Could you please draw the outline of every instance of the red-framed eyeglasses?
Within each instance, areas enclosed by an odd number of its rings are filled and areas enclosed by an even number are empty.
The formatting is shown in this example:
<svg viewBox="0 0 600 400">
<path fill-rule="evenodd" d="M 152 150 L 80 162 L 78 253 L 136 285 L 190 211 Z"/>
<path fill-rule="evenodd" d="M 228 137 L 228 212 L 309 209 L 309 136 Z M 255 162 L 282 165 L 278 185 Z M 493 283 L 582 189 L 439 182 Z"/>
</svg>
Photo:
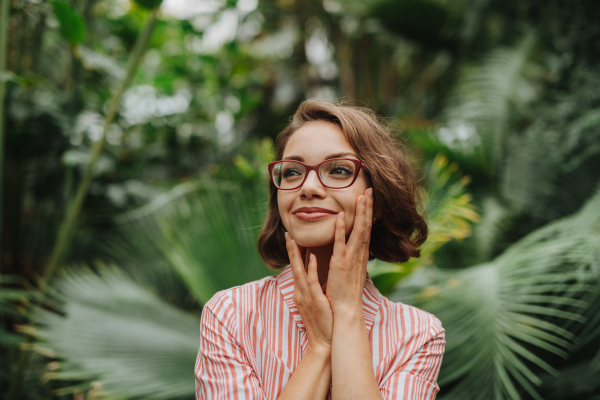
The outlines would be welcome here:
<svg viewBox="0 0 600 400">
<path fill-rule="evenodd" d="M 311 170 L 315 170 L 318 178 L 322 185 L 328 188 L 335 189 L 342 189 L 351 186 L 356 180 L 361 169 L 368 171 L 367 167 L 359 160 L 346 158 L 336 158 L 326 160 L 316 165 L 308 165 L 299 161 L 291 160 L 284 160 L 272 162 L 268 164 L 269 173 L 272 181 L 277 188 L 281 190 L 293 190 L 302 186 Z"/>
</svg>

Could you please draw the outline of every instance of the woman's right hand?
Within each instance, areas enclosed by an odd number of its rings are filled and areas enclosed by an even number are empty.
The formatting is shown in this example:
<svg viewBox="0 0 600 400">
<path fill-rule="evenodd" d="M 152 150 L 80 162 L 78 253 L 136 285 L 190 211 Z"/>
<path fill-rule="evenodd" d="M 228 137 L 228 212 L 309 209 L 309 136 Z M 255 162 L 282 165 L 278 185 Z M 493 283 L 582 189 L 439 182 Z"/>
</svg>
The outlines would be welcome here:
<svg viewBox="0 0 600 400">
<path fill-rule="evenodd" d="M 309 249 L 306 250 L 306 261 L 308 265 L 308 275 L 305 269 L 305 263 L 302 259 L 301 252 L 296 242 L 285 232 L 286 245 L 292 269 L 294 282 L 294 289 L 293 298 L 302 318 L 308 337 L 308 346 L 318 350 L 322 350 L 331 351 L 333 327 L 333 315 L 330 304 L 319 283 L 317 271 L 317 263 L 315 255 L 310 253 Z"/>
</svg>

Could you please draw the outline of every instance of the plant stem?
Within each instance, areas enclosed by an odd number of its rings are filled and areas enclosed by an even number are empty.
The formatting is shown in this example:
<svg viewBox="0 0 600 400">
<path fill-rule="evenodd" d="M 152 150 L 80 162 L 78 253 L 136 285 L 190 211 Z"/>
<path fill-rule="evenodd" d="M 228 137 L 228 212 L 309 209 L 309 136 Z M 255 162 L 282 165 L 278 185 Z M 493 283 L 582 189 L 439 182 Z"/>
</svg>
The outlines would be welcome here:
<svg viewBox="0 0 600 400">
<path fill-rule="evenodd" d="M 4 127 L 5 123 L 4 114 L 4 107 L 6 92 L 6 82 L 2 75 L 8 71 L 6 71 L 7 61 L 7 41 L 8 33 L 9 11 L 9 6 L 10 0 L 1 0 L 0 9 L 0 263 L 2 258 L 2 216 L 3 204 L 2 200 L 3 196 L 3 177 L 4 155 Z"/>
<path fill-rule="evenodd" d="M 113 94 L 110 100 L 108 111 L 106 115 L 103 127 L 103 131 L 100 139 L 93 144 L 91 156 L 86 166 L 83 178 L 78 187 L 74 199 L 69 204 L 62 223 L 59 229 L 58 238 L 52 253 L 48 267 L 45 270 L 39 282 L 39 289 L 43 293 L 56 267 L 63 259 L 70 242 L 84 200 L 90 185 L 93 175 L 93 170 L 99 156 L 104 146 L 106 133 L 114 119 L 122 96 L 125 90 L 129 84 L 134 72 L 141 60 L 146 46 L 156 23 L 158 14 L 158 9 L 153 10 L 150 18 L 143 30 L 137 39 L 128 62 L 125 75 L 118 88 Z"/>
</svg>

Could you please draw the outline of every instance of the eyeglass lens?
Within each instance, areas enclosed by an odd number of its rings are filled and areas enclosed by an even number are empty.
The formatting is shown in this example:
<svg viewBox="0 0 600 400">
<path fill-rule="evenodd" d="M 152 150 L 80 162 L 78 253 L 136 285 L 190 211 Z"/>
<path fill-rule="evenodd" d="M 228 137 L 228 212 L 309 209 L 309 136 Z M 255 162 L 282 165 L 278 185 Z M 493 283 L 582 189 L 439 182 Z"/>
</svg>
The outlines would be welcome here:
<svg viewBox="0 0 600 400">
<path fill-rule="evenodd" d="M 319 174 L 323 183 L 327 186 L 334 188 L 342 188 L 350 185 L 354 177 L 356 166 L 352 161 L 344 160 L 330 160 L 320 165 L 319 170 Z M 284 189 L 293 189 L 299 187 L 304 180 L 306 173 L 306 168 L 302 164 L 295 162 L 282 162 L 275 164 L 273 170 L 273 179 L 277 187 Z"/>
</svg>

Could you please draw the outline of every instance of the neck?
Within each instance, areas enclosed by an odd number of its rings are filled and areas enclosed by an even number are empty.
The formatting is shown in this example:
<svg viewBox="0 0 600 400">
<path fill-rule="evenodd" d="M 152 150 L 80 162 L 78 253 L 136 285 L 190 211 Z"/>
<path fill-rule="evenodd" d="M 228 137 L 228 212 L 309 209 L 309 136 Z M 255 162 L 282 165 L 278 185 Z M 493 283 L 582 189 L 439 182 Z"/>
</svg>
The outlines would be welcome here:
<svg viewBox="0 0 600 400">
<path fill-rule="evenodd" d="M 305 258 L 307 249 L 313 254 L 315 255 L 317 262 L 317 268 L 319 283 L 322 286 L 327 282 L 329 270 L 329 266 L 330 262 L 333 252 L 333 243 L 328 245 L 323 246 L 304 248 L 300 248 L 304 259 Z M 308 261 L 305 264 L 305 271 L 308 267 Z"/>
</svg>

